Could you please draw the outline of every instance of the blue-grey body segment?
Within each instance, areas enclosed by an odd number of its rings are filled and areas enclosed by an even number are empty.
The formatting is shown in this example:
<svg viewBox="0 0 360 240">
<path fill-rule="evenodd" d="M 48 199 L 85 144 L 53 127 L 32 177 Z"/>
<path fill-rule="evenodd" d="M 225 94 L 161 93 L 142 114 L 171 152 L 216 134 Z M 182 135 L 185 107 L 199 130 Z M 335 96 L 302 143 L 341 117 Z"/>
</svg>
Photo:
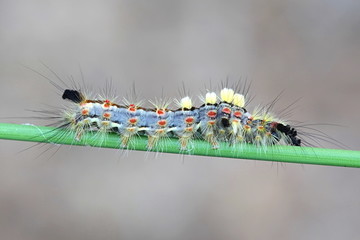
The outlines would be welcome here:
<svg viewBox="0 0 360 240">
<path fill-rule="evenodd" d="M 90 108 L 89 115 L 93 117 L 98 117 L 102 116 L 103 112 L 104 112 L 100 104 L 93 104 L 93 106 L 94 107 Z"/>
<path fill-rule="evenodd" d="M 181 148 L 185 149 L 189 141 L 193 138 L 202 138 L 209 142 L 213 148 L 218 148 L 218 141 L 224 141 L 233 144 L 244 142 L 259 144 L 259 140 L 264 141 L 269 141 L 260 144 L 276 144 L 282 140 L 286 144 L 300 145 L 300 141 L 296 136 L 297 132 L 286 125 L 282 124 L 280 131 L 277 127 L 278 123 L 269 120 L 257 119 L 253 119 L 250 113 L 243 108 L 234 106 L 228 103 L 210 104 L 206 104 L 198 108 L 172 111 L 168 110 L 162 110 L 161 113 L 155 110 L 141 109 L 132 109 L 113 105 L 106 107 L 101 103 L 96 102 L 84 106 L 80 106 L 74 113 L 76 122 L 79 128 L 91 130 L 101 129 L 108 132 L 116 132 L 121 136 L 126 138 L 123 144 L 126 145 L 130 137 L 137 134 L 145 134 L 149 136 L 158 139 L 165 136 L 177 136 L 182 144 Z M 80 138 L 83 131 L 77 129 Z M 82 111 L 87 108 L 89 113 L 85 114 Z M 269 140 L 264 139 L 269 135 L 273 138 Z M 156 141 L 152 139 L 152 146 L 156 145 Z"/>
</svg>

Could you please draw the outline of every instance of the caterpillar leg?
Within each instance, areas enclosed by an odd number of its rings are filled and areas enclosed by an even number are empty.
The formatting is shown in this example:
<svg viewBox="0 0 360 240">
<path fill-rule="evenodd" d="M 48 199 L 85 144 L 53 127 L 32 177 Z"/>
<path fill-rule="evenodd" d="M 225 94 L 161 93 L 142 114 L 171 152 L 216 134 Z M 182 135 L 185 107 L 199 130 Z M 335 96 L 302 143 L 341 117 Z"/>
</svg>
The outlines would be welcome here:
<svg viewBox="0 0 360 240">
<path fill-rule="evenodd" d="M 213 125 L 214 124 L 210 124 L 203 133 L 203 138 L 204 136 L 205 141 L 209 142 L 211 145 L 212 149 L 217 149 L 219 148 L 219 144 L 216 136 L 215 129 Z"/>
<path fill-rule="evenodd" d="M 148 140 L 147 149 L 150 150 L 151 150 L 158 146 L 160 140 L 163 138 L 167 136 L 168 130 L 167 128 L 162 128 L 152 131 L 154 132 L 148 135 Z"/>
<path fill-rule="evenodd" d="M 130 143 L 132 138 L 138 134 L 138 127 L 134 126 L 133 127 L 129 127 L 125 128 L 125 129 L 122 133 L 120 139 L 120 144 L 121 148 L 126 148 L 129 144 Z"/>
<path fill-rule="evenodd" d="M 244 133 L 243 128 L 241 123 L 238 119 L 234 119 L 231 124 L 231 128 L 229 136 L 229 144 L 231 145 L 242 144 L 244 141 Z"/>
<path fill-rule="evenodd" d="M 189 126 L 185 128 L 182 134 L 177 137 L 179 137 L 180 149 L 181 151 L 185 151 L 190 150 L 189 148 L 190 143 L 193 138 L 194 135 L 197 130 L 197 126 Z"/>
</svg>

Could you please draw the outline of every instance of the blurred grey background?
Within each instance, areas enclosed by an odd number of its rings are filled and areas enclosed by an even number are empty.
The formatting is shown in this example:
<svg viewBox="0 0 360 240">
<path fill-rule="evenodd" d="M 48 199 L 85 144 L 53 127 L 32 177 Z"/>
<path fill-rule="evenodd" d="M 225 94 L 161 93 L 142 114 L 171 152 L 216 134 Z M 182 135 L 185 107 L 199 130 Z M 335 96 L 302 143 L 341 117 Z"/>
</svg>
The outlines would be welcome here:
<svg viewBox="0 0 360 240">
<path fill-rule="evenodd" d="M 71 75 L 80 81 L 79 64 L 87 81 L 95 89 L 103 88 L 106 79 L 112 79 L 119 96 L 124 95 L 134 82 L 140 96 L 146 99 L 161 95 L 163 89 L 165 96 L 175 98 L 183 81 L 195 98 L 211 80 L 214 85 L 227 78 L 235 82 L 242 76 L 254 81 L 251 92 L 255 97 L 253 105 L 269 102 L 283 90 L 286 90 L 275 111 L 301 97 L 290 119 L 313 123 L 334 123 L 342 126 L 319 126 L 320 130 L 327 133 L 353 150 L 360 150 L 359 102 L 360 78 L 360 2 L 355 0 L 330 1 L 312 0 L 296 1 L 292 0 L 190 1 L 91 1 L 0 0 L 0 88 L 1 112 L 2 122 L 25 123 L 39 123 L 34 120 L 13 118 L 33 115 L 28 109 L 48 108 L 44 105 L 61 106 L 63 102 L 48 82 L 21 65 L 32 67 L 50 78 L 55 79 L 39 62 L 44 62 L 63 77 Z M 163 154 L 146 158 L 144 153 L 129 152 L 127 156 L 120 156 L 119 151 L 76 147 L 63 147 L 50 159 L 48 153 L 37 157 L 45 148 L 37 147 L 18 153 L 34 144 L 20 142 L 0 141 L 0 239 L 279 239 L 360 239 L 360 170 L 332 167 L 270 163 L 258 161 L 197 157 L 185 157 Z M 337 147 L 323 142 L 323 147 Z"/>
</svg>

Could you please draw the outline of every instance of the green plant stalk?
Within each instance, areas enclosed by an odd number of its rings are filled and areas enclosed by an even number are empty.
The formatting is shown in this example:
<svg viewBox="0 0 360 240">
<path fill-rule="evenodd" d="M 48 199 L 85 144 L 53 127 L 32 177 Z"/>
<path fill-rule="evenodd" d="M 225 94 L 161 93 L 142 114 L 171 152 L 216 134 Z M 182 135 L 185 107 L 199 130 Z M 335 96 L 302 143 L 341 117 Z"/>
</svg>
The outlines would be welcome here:
<svg viewBox="0 0 360 240">
<path fill-rule="evenodd" d="M 157 147 L 150 151 L 169 153 L 196 155 L 211 157 L 236 158 L 239 159 L 251 159 L 268 161 L 309 164 L 350 167 L 360 168 L 360 151 L 329 149 L 306 147 L 284 146 L 270 146 L 265 149 L 249 144 L 244 145 L 239 149 L 222 142 L 219 149 L 215 150 L 210 148 L 207 142 L 200 140 L 194 140 L 194 145 L 193 150 L 184 152 L 179 150 L 179 143 L 175 137 L 160 141 Z M 0 123 L 0 139 L 62 144 L 120 149 L 120 139 L 118 135 L 114 134 L 109 134 L 101 135 L 94 132 L 85 133 L 82 137 L 80 141 L 75 140 L 74 133 L 70 131 L 48 127 L 41 126 Z M 146 146 L 147 140 L 146 136 L 135 137 L 128 150 L 149 151 Z"/>
</svg>

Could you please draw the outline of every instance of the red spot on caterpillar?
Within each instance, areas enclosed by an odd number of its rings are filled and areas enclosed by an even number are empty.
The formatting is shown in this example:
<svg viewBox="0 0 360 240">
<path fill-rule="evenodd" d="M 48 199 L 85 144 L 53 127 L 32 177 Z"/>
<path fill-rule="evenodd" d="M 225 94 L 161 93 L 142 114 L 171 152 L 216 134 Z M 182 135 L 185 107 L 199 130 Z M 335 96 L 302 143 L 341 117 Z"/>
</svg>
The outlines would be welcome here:
<svg viewBox="0 0 360 240">
<path fill-rule="evenodd" d="M 111 104 L 110 100 L 106 99 L 104 102 L 103 106 L 105 107 L 103 108 L 108 108 L 112 105 Z"/>
<path fill-rule="evenodd" d="M 256 128 L 260 131 L 263 131 L 264 130 L 264 126 L 259 126 Z"/>
<path fill-rule="evenodd" d="M 137 118 L 131 118 L 128 120 L 130 122 L 128 123 L 135 124 L 137 123 Z"/>
<path fill-rule="evenodd" d="M 192 132 L 193 131 L 193 127 L 187 127 L 189 128 L 185 128 L 185 132 Z"/>
<path fill-rule="evenodd" d="M 136 108 L 131 106 L 132 105 L 132 103 L 128 109 L 128 111 L 133 112 L 137 111 L 136 110 Z"/>
<path fill-rule="evenodd" d="M 211 118 L 215 118 L 217 115 L 216 111 L 208 111 L 207 114 L 207 116 Z"/>
<path fill-rule="evenodd" d="M 244 126 L 245 130 L 250 130 L 252 128 L 248 125 L 246 125 Z"/>
<path fill-rule="evenodd" d="M 235 111 L 234 114 L 235 117 L 240 118 L 241 118 L 242 114 L 240 111 Z"/>
<path fill-rule="evenodd" d="M 231 109 L 227 107 L 226 107 L 222 109 L 222 112 L 228 114 L 232 113 L 231 112 Z"/>
<path fill-rule="evenodd" d="M 271 123 L 270 124 L 271 128 L 275 129 L 277 127 L 278 123 L 277 122 L 273 122 Z"/>
<path fill-rule="evenodd" d="M 209 121 L 208 120 L 208 125 L 214 125 L 215 123 L 215 121 L 213 120 Z"/>
<path fill-rule="evenodd" d="M 194 118 L 192 117 L 187 117 L 186 119 L 185 117 L 185 122 L 188 124 L 192 124 L 194 120 Z"/>
<path fill-rule="evenodd" d="M 168 123 L 167 122 L 166 120 L 159 120 L 158 123 L 158 125 L 163 126 L 164 126 Z"/>
<path fill-rule="evenodd" d="M 165 111 L 161 109 L 159 109 L 155 112 L 159 115 L 164 115 L 165 113 Z"/>
<path fill-rule="evenodd" d="M 129 107 L 134 108 L 136 107 L 135 104 L 130 104 Z"/>
<path fill-rule="evenodd" d="M 103 113 L 103 118 L 107 118 L 107 119 L 111 117 L 111 113 L 107 112 Z"/>
<path fill-rule="evenodd" d="M 89 114 L 89 110 L 87 109 L 82 109 L 81 112 L 82 115 L 88 115 Z"/>
</svg>

